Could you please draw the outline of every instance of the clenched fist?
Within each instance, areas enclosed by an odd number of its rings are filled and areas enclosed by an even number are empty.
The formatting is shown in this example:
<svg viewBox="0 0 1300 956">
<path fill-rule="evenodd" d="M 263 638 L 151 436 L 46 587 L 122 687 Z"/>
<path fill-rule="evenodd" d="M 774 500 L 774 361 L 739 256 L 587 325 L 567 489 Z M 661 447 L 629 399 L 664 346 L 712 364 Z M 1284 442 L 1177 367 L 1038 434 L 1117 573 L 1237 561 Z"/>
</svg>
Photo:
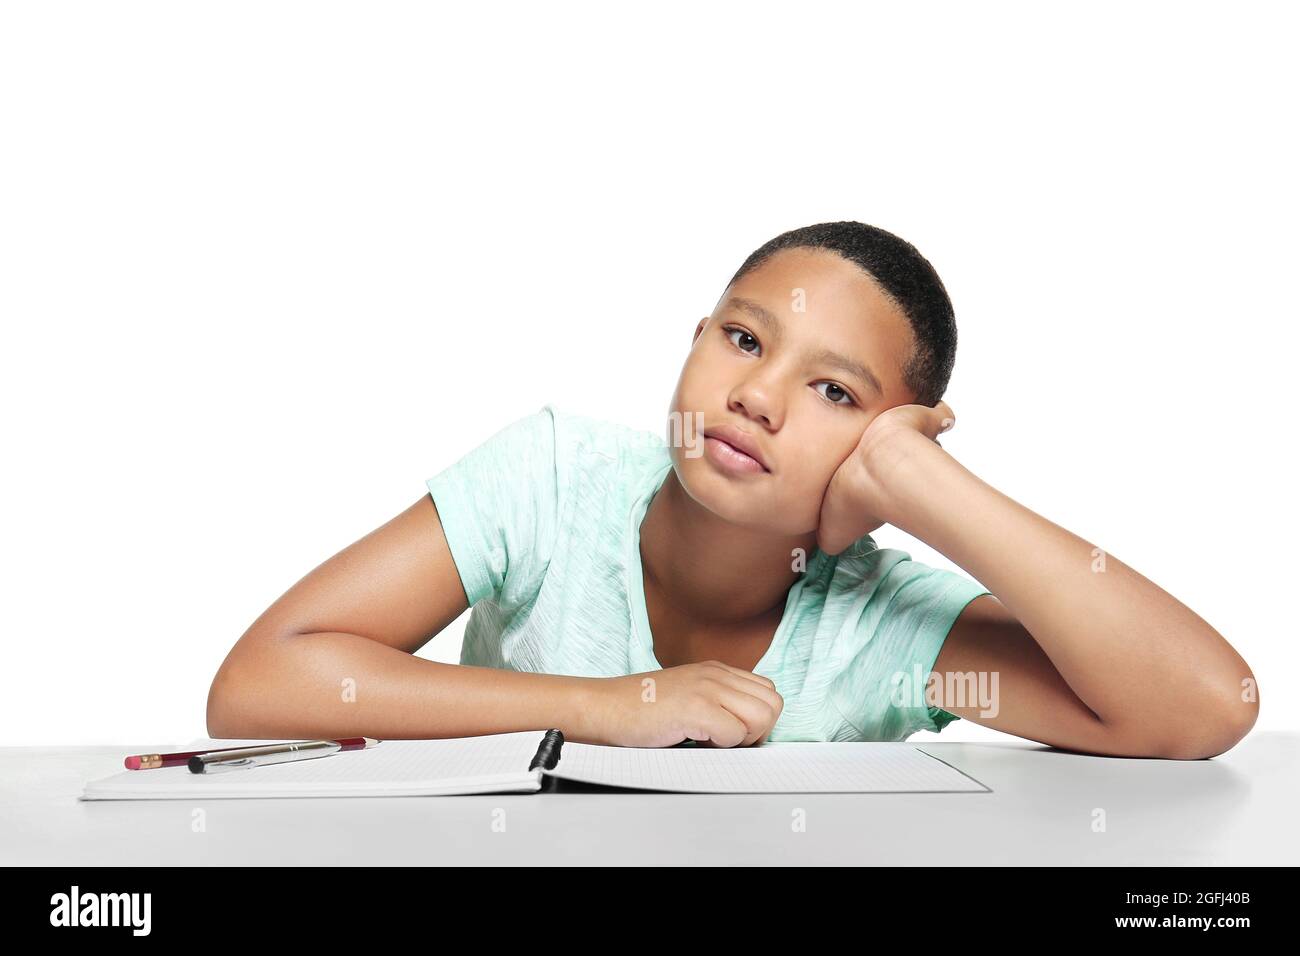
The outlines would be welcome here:
<svg viewBox="0 0 1300 956">
<path fill-rule="evenodd" d="M 602 679 L 596 698 L 599 743 L 615 746 L 659 748 L 694 740 L 705 746 L 732 747 L 763 743 L 783 710 L 783 700 L 770 679 L 717 661 L 703 661 L 638 674 Z"/>
</svg>

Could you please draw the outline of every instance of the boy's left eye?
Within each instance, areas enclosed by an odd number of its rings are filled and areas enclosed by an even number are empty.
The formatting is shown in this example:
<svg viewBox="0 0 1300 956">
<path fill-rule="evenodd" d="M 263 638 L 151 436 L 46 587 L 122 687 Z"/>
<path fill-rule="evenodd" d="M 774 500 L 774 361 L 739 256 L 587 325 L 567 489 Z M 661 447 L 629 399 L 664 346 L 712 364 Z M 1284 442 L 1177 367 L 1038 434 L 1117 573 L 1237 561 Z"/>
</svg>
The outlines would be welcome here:
<svg viewBox="0 0 1300 956">
<path fill-rule="evenodd" d="M 739 350 L 749 354 L 754 354 L 757 350 L 757 339 L 745 329 L 733 326 L 724 326 L 722 332 Z M 835 389 L 835 395 L 829 395 L 819 392 L 830 404 L 838 406 L 852 406 L 856 403 L 844 388 L 833 382 L 821 382 L 817 385 L 824 385 L 829 389 Z M 754 349 L 742 348 L 731 336 L 739 335 L 750 340 L 754 344 Z M 844 401 L 836 400 L 843 397 Z"/>
<path fill-rule="evenodd" d="M 848 400 L 843 402 L 833 400 L 831 396 L 826 396 L 831 403 L 837 405 L 850 405 L 854 404 L 852 399 L 842 387 L 832 382 L 817 383 L 826 385 L 828 389 L 833 389 L 841 396 Z"/>
</svg>

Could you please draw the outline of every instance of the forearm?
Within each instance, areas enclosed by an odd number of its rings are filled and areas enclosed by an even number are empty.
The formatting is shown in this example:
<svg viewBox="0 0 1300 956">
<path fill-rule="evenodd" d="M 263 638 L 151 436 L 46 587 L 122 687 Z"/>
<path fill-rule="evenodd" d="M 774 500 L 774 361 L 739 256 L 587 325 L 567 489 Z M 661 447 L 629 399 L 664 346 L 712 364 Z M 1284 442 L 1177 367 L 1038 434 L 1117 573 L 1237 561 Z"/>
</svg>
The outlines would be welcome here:
<svg viewBox="0 0 1300 956">
<path fill-rule="evenodd" d="M 1032 511 L 985 483 L 928 438 L 920 434 L 902 440 L 874 462 L 888 505 L 883 518 L 942 553 L 990 590 L 1033 636 L 1078 697 L 1106 724 L 1152 727 L 1169 721 L 1172 715 L 1186 726 L 1200 714 L 1208 723 L 1229 714 L 1239 718 L 1248 707 L 1252 722 L 1258 703 L 1242 703 L 1243 679 L 1253 678 L 1246 662 L 1217 631 L 1179 601 L 1112 555 Z"/>
<path fill-rule="evenodd" d="M 598 742 L 593 701 L 599 678 L 580 678 L 433 662 L 355 634 L 330 632 L 284 636 L 257 643 L 256 650 L 232 656 L 222 665 L 208 699 L 208 733 L 219 737 L 316 739 L 366 735 L 380 739 L 431 739 L 557 728 L 575 742 Z"/>
</svg>

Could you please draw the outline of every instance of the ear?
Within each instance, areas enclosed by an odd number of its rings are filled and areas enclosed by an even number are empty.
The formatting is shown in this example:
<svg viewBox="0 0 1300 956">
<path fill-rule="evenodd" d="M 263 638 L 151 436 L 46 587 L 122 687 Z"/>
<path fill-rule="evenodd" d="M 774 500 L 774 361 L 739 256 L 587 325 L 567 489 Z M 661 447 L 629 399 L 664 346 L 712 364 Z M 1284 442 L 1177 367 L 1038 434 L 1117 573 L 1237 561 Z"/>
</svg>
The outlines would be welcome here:
<svg viewBox="0 0 1300 956">
<path fill-rule="evenodd" d="M 692 346 L 693 346 L 707 325 L 711 317 L 709 316 L 705 316 L 696 327 L 692 341 Z"/>
</svg>

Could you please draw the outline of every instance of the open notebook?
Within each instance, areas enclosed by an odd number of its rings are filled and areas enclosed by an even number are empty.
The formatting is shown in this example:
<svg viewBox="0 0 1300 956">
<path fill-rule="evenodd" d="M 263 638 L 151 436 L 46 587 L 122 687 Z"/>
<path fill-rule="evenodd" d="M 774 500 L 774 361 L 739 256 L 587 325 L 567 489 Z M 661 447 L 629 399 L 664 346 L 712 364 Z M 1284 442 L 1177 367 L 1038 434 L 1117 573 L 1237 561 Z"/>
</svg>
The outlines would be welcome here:
<svg viewBox="0 0 1300 956">
<path fill-rule="evenodd" d="M 690 793 L 991 792 L 989 788 L 942 761 L 904 742 L 769 742 L 746 748 L 717 748 L 688 745 L 669 748 L 628 748 L 565 742 L 559 730 L 537 730 L 462 738 L 383 741 L 369 749 L 336 753 L 329 756 L 211 774 L 193 774 L 185 766 L 122 772 L 87 783 L 80 800 L 404 796 L 531 792 L 542 790 L 547 777 L 627 788 Z M 223 740 L 203 738 L 178 749 L 262 744 L 265 740 Z"/>
</svg>

